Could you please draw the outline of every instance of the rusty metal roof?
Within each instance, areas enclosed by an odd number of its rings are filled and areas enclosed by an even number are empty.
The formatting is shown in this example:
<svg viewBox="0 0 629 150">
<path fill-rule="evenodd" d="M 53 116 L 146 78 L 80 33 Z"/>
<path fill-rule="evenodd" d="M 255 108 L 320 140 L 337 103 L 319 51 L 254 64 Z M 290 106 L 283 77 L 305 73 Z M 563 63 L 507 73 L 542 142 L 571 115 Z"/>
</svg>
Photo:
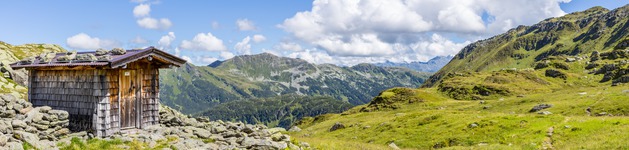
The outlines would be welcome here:
<svg viewBox="0 0 629 150">
<path fill-rule="evenodd" d="M 172 55 L 160 50 L 153 47 L 149 47 L 144 49 L 127 50 L 125 54 L 120 55 L 116 55 L 109 53 L 110 59 L 106 61 L 85 61 L 73 60 L 69 62 L 65 62 L 57 61 L 58 57 L 67 55 L 67 53 L 57 53 L 53 59 L 49 62 L 41 62 L 39 56 L 31 63 L 28 63 L 23 61 L 19 61 L 10 65 L 13 69 L 28 68 L 50 67 L 65 66 L 101 66 L 113 68 L 117 68 L 126 65 L 126 64 L 143 58 L 152 57 L 178 67 L 187 62 L 182 59 Z M 95 51 L 91 51 L 87 52 L 77 52 L 77 55 L 82 54 L 95 54 Z"/>
</svg>

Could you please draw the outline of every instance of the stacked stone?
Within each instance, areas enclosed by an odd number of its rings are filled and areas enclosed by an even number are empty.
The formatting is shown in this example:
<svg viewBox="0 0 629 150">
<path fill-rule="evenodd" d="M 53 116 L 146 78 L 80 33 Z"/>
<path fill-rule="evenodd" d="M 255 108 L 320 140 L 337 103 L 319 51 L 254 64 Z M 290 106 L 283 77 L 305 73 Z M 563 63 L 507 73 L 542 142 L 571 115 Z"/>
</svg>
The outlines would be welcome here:
<svg viewBox="0 0 629 150">
<path fill-rule="evenodd" d="M 160 125 L 150 126 L 136 134 L 130 135 L 116 135 L 112 138 L 120 138 L 126 141 L 130 141 L 137 140 L 143 142 L 149 143 L 149 145 L 156 145 L 155 141 L 170 139 L 177 139 L 168 144 L 178 149 L 270 149 L 300 149 L 307 146 L 307 143 L 292 143 L 289 136 L 281 132 L 287 131 L 283 128 L 269 128 L 263 125 L 254 125 L 241 123 L 217 121 L 210 121 L 206 118 L 191 118 L 167 107 L 163 106 L 160 109 Z"/>
<path fill-rule="evenodd" d="M 16 147 L 21 147 L 23 142 L 26 142 L 39 149 L 48 149 L 56 146 L 55 141 L 61 137 L 71 132 L 67 127 L 69 122 L 68 118 L 69 114 L 65 111 L 59 110 L 54 110 L 46 106 L 33 108 L 32 104 L 22 99 L 18 99 L 12 95 L 6 94 L 0 96 L 0 149 L 4 148 L 8 148 L 12 149 Z"/>
</svg>

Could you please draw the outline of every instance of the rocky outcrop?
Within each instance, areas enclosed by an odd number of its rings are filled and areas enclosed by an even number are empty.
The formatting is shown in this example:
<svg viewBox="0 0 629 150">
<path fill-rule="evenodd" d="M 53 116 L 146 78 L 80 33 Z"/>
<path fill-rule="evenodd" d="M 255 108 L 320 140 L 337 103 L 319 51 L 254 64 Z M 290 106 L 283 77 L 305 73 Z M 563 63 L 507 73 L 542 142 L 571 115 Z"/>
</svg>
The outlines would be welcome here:
<svg viewBox="0 0 629 150">
<path fill-rule="evenodd" d="M 548 104 L 540 104 L 535 106 L 530 110 L 528 111 L 530 112 L 535 112 L 545 109 L 552 107 L 552 105 Z"/>
<path fill-rule="evenodd" d="M 567 78 L 566 74 L 558 70 L 552 69 L 547 69 L 545 72 L 545 76 L 555 78 L 567 79 Z"/>
<path fill-rule="evenodd" d="M 329 130 L 330 132 L 335 131 L 340 129 L 344 129 L 345 127 L 346 126 L 339 122 L 335 123 Z"/>
<path fill-rule="evenodd" d="M 0 93 L 10 93 L 18 98 L 22 98 L 26 93 L 26 89 L 28 74 L 25 69 L 14 70 L 8 65 L 10 64 L 26 58 L 32 58 L 31 62 L 36 58 L 32 56 L 38 56 L 41 54 L 46 54 L 46 56 L 51 53 L 65 52 L 66 50 L 61 47 L 57 45 L 49 44 L 35 44 L 13 45 L 8 44 L 0 41 Z"/>
</svg>

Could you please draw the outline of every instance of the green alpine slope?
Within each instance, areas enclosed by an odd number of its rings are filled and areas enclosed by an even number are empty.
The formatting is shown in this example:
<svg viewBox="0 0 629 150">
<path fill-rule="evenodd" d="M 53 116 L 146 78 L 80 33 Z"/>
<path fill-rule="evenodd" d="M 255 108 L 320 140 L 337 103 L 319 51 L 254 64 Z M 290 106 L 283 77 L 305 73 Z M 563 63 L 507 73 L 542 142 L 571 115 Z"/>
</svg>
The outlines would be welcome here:
<svg viewBox="0 0 629 150">
<path fill-rule="evenodd" d="M 601 61 L 593 63 L 601 65 L 607 63 L 612 63 L 617 59 L 626 58 L 626 51 L 624 51 L 628 44 L 629 26 L 627 14 L 629 10 L 628 5 L 611 11 L 601 7 L 594 7 L 584 11 L 572 13 L 561 17 L 547 19 L 531 26 L 520 26 L 504 33 L 491 38 L 472 43 L 464 48 L 445 66 L 428 80 L 422 87 L 432 87 L 438 84 L 442 79 L 450 74 L 469 72 L 484 72 L 515 68 L 517 69 L 534 68 L 539 69 L 539 63 L 556 66 L 580 60 L 590 61 L 592 53 L 607 54 L 614 55 L 610 57 L 606 57 Z M 571 71 L 579 71 L 574 68 L 559 68 Z"/>
<path fill-rule="evenodd" d="M 629 138 L 625 133 L 629 131 L 629 109 L 627 101 L 629 97 L 629 48 L 629 5 L 609 11 L 601 7 L 595 7 L 582 12 L 571 13 L 561 17 L 547 19 L 531 26 L 521 26 L 500 35 L 473 43 L 461 50 L 452 61 L 430 78 L 423 87 L 418 89 L 394 88 L 382 92 L 368 104 L 354 107 L 340 114 L 329 114 L 306 118 L 296 123 L 303 130 L 291 133 L 293 138 L 308 142 L 316 148 L 325 149 L 388 149 L 398 147 L 404 149 L 620 149 L 628 149 L 626 142 Z"/>
</svg>

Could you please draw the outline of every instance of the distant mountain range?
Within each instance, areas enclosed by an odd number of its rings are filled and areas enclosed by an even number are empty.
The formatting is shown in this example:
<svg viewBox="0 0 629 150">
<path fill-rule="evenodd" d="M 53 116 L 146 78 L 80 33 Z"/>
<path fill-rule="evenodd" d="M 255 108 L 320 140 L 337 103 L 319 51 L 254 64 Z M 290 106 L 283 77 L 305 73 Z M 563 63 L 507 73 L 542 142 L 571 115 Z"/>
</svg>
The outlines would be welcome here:
<svg viewBox="0 0 629 150">
<path fill-rule="evenodd" d="M 436 72 L 448 63 L 453 57 L 454 56 L 438 56 L 433 58 L 426 62 L 417 62 L 401 63 L 397 63 L 388 61 L 383 63 L 375 63 L 373 64 L 377 66 L 390 67 L 401 67 L 410 69 L 421 72 Z"/>
<path fill-rule="evenodd" d="M 160 75 L 161 99 L 162 103 L 188 114 L 197 114 L 219 104 L 236 100 L 274 97 L 286 94 L 294 94 L 308 96 L 329 96 L 335 99 L 357 105 L 368 103 L 373 97 L 383 90 L 394 87 L 419 87 L 429 75 L 429 73 L 423 73 L 404 68 L 394 67 L 382 67 L 370 64 L 360 64 L 350 67 L 341 67 L 329 64 L 316 65 L 300 59 L 280 57 L 267 53 L 237 56 L 229 60 L 215 62 L 207 66 L 196 66 L 188 64 L 179 68 L 163 70 Z"/>
</svg>

